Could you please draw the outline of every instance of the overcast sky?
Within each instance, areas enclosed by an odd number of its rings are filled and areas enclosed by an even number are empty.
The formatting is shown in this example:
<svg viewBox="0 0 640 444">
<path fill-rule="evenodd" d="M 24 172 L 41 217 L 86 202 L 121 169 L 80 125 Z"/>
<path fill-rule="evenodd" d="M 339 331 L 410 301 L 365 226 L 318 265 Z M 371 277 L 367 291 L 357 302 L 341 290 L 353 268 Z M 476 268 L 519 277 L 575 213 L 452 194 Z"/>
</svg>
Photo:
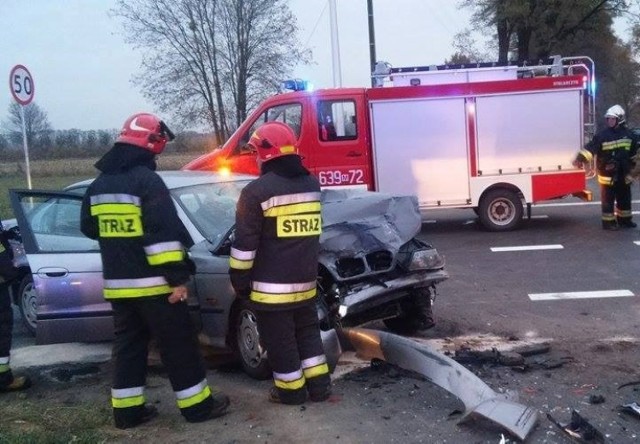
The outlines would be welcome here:
<svg viewBox="0 0 640 444">
<path fill-rule="evenodd" d="M 8 104 L 13 100 L 8 83 L 11 68 L 20 63 L 30 70 L 35 83 L 34 99 L 47 113 L 54 129 L 94 129 L 119 128 L 126 116 L 139 111 L 156 112 L 131 83 L 132 76 L 140 72 L 140 54 L 123 42 L 121 25 L 106 14 L 115 4 L 115 0 L 0 0 L 0 76 L 6 79 L 0 91 L 0 121 L 6 120 Z M 457 0 L 374 0 L 376 57 L 397 66 L 440 64 L 453 53 L 452 41 L 457 32 L 468 26 L 469 12 L 456 10 Z M 290 7 L 298 19 L 300 41 L 313 51 L 314 66 L 297 68 L 295 76 L 308 79 L 317 87 L 331 87 L 333 83 L 330 25 L 328 0 L 290 0 Z M 369 50 L 366 0 L 336 0 L 338 21 L 342 86 L 369 86 Z"/>
</svg>

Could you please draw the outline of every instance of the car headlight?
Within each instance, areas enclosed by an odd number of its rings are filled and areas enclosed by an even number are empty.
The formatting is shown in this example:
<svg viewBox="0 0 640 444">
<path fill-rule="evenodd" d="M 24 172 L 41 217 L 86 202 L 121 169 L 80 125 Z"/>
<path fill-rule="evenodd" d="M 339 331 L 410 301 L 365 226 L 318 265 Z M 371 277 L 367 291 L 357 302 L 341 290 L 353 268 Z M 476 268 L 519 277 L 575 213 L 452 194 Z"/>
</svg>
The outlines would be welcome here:
<svg viewBox="0 0 640 444">
<path fill-rule="evenodd" d="M 444 267 L 445 263 L 444 258 L 440 255 L 436 249 L 422 249 L 411 252 L 407 267 L 409 271 L 440 269 Z"/>
</svg>

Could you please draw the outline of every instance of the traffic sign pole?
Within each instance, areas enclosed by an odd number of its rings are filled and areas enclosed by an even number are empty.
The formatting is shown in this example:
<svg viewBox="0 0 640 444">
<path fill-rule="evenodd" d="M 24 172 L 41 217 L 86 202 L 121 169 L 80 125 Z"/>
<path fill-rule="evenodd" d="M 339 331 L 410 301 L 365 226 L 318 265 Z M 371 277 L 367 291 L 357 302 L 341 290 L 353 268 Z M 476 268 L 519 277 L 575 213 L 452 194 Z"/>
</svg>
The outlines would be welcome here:
<svg viewBox="0 0 640 444">
<path fill-rule="evenodd" d="M 27 139 L 24 107 L 31 103 L 33 99 L 35 87 L 33 78 L 27 68 L 22 65 L 16 65 L 11 70 L 9 78 L 10 89 L 14 98 L 20 107 L 20 111 L 22 127 L 23 146 L 25 157 L 25 167 L 26 171 L 28 188 L 32 190 L 29 154 Z"/>
<path fill-rule="evenodd" d="M 21 105 L 20 107 L 22 126 L 23 146 L 25 157 L 25 166 L 27 179 L 27 183 L 28 189 L 32 189 L 31 175 L 30 170 L 30 163 L 28 146 L 27 139 L 25 120 L 24 111 L 24 106 Z"/>
</svg>

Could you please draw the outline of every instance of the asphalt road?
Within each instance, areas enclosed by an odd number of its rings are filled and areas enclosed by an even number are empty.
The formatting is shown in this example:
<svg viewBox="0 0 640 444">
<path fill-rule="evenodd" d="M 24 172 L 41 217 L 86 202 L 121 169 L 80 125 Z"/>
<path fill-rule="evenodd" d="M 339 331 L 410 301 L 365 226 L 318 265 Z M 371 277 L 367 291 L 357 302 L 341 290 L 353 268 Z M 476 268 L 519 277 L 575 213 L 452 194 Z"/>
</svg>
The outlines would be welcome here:
<svg viewBox="0 0 640 444">
<path fill-rule="evenodd" d="M 532 217 L 520 230 L 504 233 L 482 232 L 472 211 L 465 210 L 433 212 L 430 219 L 436 221 L 424 224 L 421 236 L 436 247 L 445 257 L 450 279 L 439 286 L 438 304 L 439 317 L 457 321 L 464 330 L 508 332 L 531 336 L 535 335 L 566 340 L 584 339 L 585 335 L 600 339 L 619 335 L 636 337 L 639 322 L 640 264 L 640 237 L 639 229 L 625 229 L 613 232 L 601 230 L 599 204 L 564 203 L 533 206 Z M 577 292 L 600 292 L 605 293 L 588 298 L 537 300 L 539 294 L 572 293 Z M 605 297 L 625 293 L 633 296 Z M 581 296 L 568 294 L 556 298 Z M 640 209 L 639 200 L 632 205 Z"/>
<path fill-rule="evenodd" d="M 504 233 L 490 233 L 481 229 L 473 212 L 469 210 L 442 210 L 429 212 L 420 236 L 433 245 L 445 256 L 450 279 L 439 285 L 435 308 L 437 327 L 422 334 L 423 338 L 447 342 L 451 345 L 488 343 L 490 337 L 502 338 L 504 344 L 517 339 L 549 342 L 555 362 L 566 363 L 556 368 L 544 366 L 522 373 L 503 366 L 483 365 L 472 367 L 474 372 L 496 391 L 513 390 L 520 394 L 520 402 L 538 409 L 541 420 L 527 442 L 544 443 L 567 442 L 544 415 L 549 412 L 562 421 L 568 420 L 571 409 L 578 410 L 613 443 L 636 442 L 640 434 L 640 420 L 617 412 L 619 404 L 640 400 L 635 388 L 625 391 L 617 388 L 620 384 L 640 379 L 640 373 L 636 369 L 639 356 L 638 329 L 640 322 L 640 244 L 640 229 L 609 232 L 601 230 L 599 202 L 588 204 L 570 199 L 533 207 L 531 219 L 520 230 Z M 395 374 L 392 381 L 380 380 L 384 375 L 361 372 L 355 377 L 342 377 L 334 383 L 343 401 L 326 409 L 316 407 L 313 413 L 334 423 L 342 442 L 361 442 L 355 432 L 364 421 L 358 412 L 364 415 L 373 404 L 383 421 L 370 421 L 367 442 L 499 442 L 500 430 L 471 427 L 459 428 L 450 421 L 449 415 L 456 406 L 443 390 L 427 389 L 423 382 L 405 378 L 405 388 Z M 215 374 L 223 386 L 233 387 L 237 382 L 262 393 L 264 383 L 248 382 L 240 375 Z M 32 345 L 17 316 L 15 326 L 15 348 Z M 390 414 L 383 407 L 391 403 L 404 413 L 414 405 L 418 408 L 407 420 L 399 413 Z M 369 398 L 381 386 L 377 403 L 348 401 Z M 590 395 L 603 395 L 605 402 L 596 406 L 589 402 Z M 416 400 L 414 388 L 421 385 L 425 399 Z M 640 201 L 634 201 L 633 209 L 640 214 Z M 341 431 L 337 415 L 347 424 Z M 452 339 L 461 337 L 472 338 L 463 343 Z M 328 435 L 318 434 L 319 442 L 325 442 Z M 369 327 L 384 328 L 380 322 Z"/>
</svg>

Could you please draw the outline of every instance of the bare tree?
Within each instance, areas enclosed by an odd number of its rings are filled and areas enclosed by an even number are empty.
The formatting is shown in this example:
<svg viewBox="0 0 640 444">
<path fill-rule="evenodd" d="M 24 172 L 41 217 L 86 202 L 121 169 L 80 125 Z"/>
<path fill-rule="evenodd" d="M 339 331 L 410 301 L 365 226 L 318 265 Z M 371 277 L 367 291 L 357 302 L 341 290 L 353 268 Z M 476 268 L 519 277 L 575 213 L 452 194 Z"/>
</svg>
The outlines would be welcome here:
<svg viewBox="0 0 640 444">
<path fill-rule="evenodd" d="M 302 49 L 296 39 L 297 27 L 296 21 L 285 0 L 119 0 L 113 13 L 123 19 L 127 42 L 144 50 L 142 72 L 135 80 L 141 87 L 144 95 L 162 110 L 170 114 L 186 126 L 204 124 L 212 129 L 220 144 L 246 116 L 248 112 L 259 100 L 276 91 L 280 81 L 291 71 L 295 64 L 308 62 L 308 53 Z"/>
<path fill-rule="evenodd" d="M 28 146 L 34 150 L 34 154 L 47 149 L 47 142 L 51 138 L 52 129 L 46 111 L 39 107 L 36 102 L 32 102 L 24 107 L 25 130 Z M 15 102 L 11 102 L 8 108 L 8 120 L 2 124 L 5 129 L 9 140 L 14 146 L 22 146 L 22 132 L 21 105 Z"/>
</svg>

